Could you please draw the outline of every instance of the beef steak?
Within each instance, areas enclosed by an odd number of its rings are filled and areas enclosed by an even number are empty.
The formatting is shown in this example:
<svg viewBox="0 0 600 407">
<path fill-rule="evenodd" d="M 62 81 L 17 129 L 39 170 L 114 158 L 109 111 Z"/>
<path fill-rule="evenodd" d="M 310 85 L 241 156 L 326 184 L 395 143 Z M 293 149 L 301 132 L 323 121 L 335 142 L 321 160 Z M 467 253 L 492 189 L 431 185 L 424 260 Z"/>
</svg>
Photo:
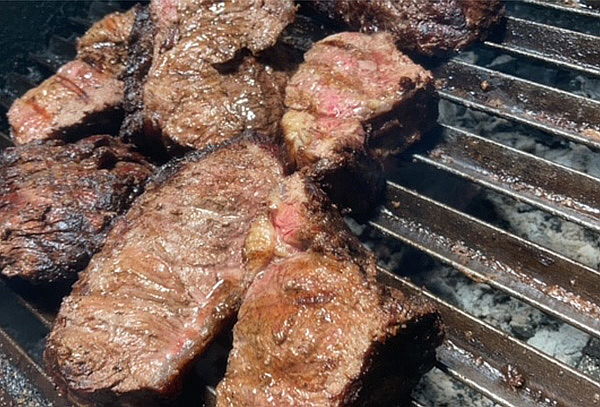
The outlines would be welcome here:
<svg viewBox="0 0 600 407">
<path fill-rule="evenodd" d="M 282 179 L 282 167 L 271 146 L 254 143 L 246 139 L 211 152 L 189 155 L 177 164 L 168 166 L 112 230 L 102 251 L 96 254 L 69 296 L 64 300 L 45 352 L 47 366 L 60 385 L 67 388 L 74 397 L 104 405 L 126 404 L 145 405 L 151 400 L 172 395 L 177 391 L 186 368 L 210 343 L 236 314 L 243 294 L 254 275 L 252 267 L 246 267 L 244 248 L 246 235 L 255 217 L 266 210 L 269 193 Z"/>
<path fill-rule="evenodd" d="M 295 8 L 291 0 L 245 0 L 222 2 L 203 0 L 158 0 L 151 3 L 152 19 L 155 31 L 153 61 L 144 86 L 144 129 L 147 136 L 160 136 L 166 145 L 199 148 L 235 137 L 241 130 L 250 129 L 270 135 L 276 134 L 271 131 L 277 124 L 282 113 L 282 101 L 283 87 L 287 78 L 285 74 L 276 71 L 271 67 L 260 64 L 246 53 L 256 54 L 275 44 L 281 32 L 294 18 Z"/>
<path fill-rule="evenodd" d="M 129 146 L 109 136 L 92 136 L 73 144 L 65 144 L 59 140 L 41 141 L 6 149 L 0 155 L 0 268 L 5 276 L 19 276 L 36 282 L 72 279 L 86 266 L 92 254 L 100 249 L 115 217 L 125 212 L 135 197 L 142 192 L 146 180 L 153 171 L 153 167 Z"/>
<path fill-rule="evenodd" d="M 320 184 L 324 186 L 334 201 L 343 206 L 356 207 L 371 207 L 369 200 L 356 202 L 346 201 L 348 197 L 376 197 L 383 184 L 376 175 L 378 166 L 371 158 L 401 151 L 421 137 L 423 133 L 436 124 L 437 106 L 431 73 L 415 63 L 396 49 L 392 38 L 388 33 L 368 34 L 346 32 L 332 35 L 316 43 L 305 55 L 305 60 L 287 84 L 285 98 L 286 112 L 281 122 L 287 147 L 298 168 L 303 168 Z"/>
<path fill-rule="evenodd" d="M 498 22 L 503 13 L 502 1 L 498 0 L 437 0 L 433 1 L 413 0 L 314 0 L 311 4 L 317 9 L 334 19 L 344 23 L 351 29 L 372 32 L 389 31 L 400 48 L 406 51 L 415 51 L 427 55 L 437 55 L 463 49 L 475 41 L 486 36 L 491 26 Z"/>
<path fill-rule="evenodd" d="M 79 41 L 77 59 L 68 63 L 60 68 L 57 73 L 35 88 L 31 89 L 13 103 L 8 113 L 12 136 L 16 144 L 23 144 L 34 140 L 70 138 L 118 128 L 123 94 L 123 85 L 119 77 L 124 68 L 127 54 L 128 36 L 134 21 L 134 10 L 123 13 L 113 13 L 93 25 L 90 29 Z"/>
<path fill-rule="evenodd" d="M 119 133 L 124 140 L 132 142 L 138 145 L 145 151 L 159 157 L 164 154 L 160 146 L 144 137 L 143 123 L 144 119 L 143 88 L 147 75 L 151 66 L 154 43 L 155 29 L 152 19 L 149 5 L 135 7 L 135 21 L 129 38 L 128 49 L 128 56 L 125 71 L 123 72 L 124 92 L 123 106 L 125 114 Z"/>
<path fill-rule="evenodd" d="M 234 330 L 234 346 L 230 354 L 226 376 L 217 389 L 217 407 L 308 406 L 381 406 L 405 400 L 421 374 L 432 368 L 435 357 L 435 349 L 441 341 L 441 325 L 438 313 L 421 299 L 409 297 L 400 291 L 385 287 L 376 281 L 376 260 L 350 233 L 337 213 L 333 211 L 322 194 L 296 174 L 287 180 L 270 204 L 269 223 L 262 223 L 260 236 L 270 236 L 274 253 L 267 262 L 263 256 L 263 268 L 247 291 Z"/>
<path fill-rule="evenodd" d="M 287 75 L 257 61 L 255 57 L 246 56 L 218 69 L 209 63 L 189 76 L 183 76 L 176 71 L 162 76 L 161 81 L 149 80 L 145 87 L 145 108 L 152 118 L 151 124 L 146 123 L 145 129 L 153 133 L 162 133 L 164 144 L 200 149 L 229 140 L 244 130 L 251 130 L 264 135 L 276 135 L 283 112 L 283 96 Z"/>
</svg>

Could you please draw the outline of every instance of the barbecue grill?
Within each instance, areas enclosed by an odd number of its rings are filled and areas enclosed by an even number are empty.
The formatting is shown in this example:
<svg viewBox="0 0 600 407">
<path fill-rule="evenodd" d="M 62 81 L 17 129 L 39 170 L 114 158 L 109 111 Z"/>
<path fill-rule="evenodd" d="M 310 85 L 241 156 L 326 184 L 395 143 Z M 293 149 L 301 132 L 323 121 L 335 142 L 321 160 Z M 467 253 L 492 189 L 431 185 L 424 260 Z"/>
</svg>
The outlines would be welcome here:
<svg viewBox="0 0 600 407">
<path fill-rule="evenodd" d="M 466 200 L 471 191 L 491 191 L 585 228 L 595 240 L 600 237 L 600 179 L 569 167 L 484 136 L 474 127 L 458 126 L 454 113 L 465 109 L 487 119 L 501 119 L 551 146 L 582 145 L 590 149 L 595 160 L 600 160 L 600 96 L 575 94 L 565 84 L 575 77 L 600 85 L 600 6 L 541 0 L 523 0 L 507 3 L 508 14 L 501 30 L 470 52 L 458 55 L 434 68 L 443 111 L 453 113 L 442 115 L 436 140 L 411 150 L 388 176 L 386 200 L 367 223 L 370 230 L 382 236 L 384 244 L 402 244 L 449 265 L 477 282 L 483 282 L 596 338 L 600 338 L 600 271 L 557 251 L 525 239 L 451 199 L 443 183 L 450 179 L 462 186 Z M 505 407 L 551 406 L 600 407 L 600 381 L 465 312 L 437 295 L 381 266 L 381 278 L 387 283 L 428 297 L 438 306 L 447 327 L 447 338 L 438 351 L 438 369 Z M 42 367 L 43 342 L 50 329 L 61 294 L 61 288 L 37 288 L 18 281 L 0 280 L 0 406 L 64 406 L 73 405 L 57 392 Z M 26 74 L 9 74 L 2 105 L 8 109 L 11 99 L 68 59 L 70 39 L 55 37 L 49 50 L 30 53 L 28 61 L 37 71 Z M 211 381 L 196 374 L 188 380 L 192 395 L 184 394 L 177 405 L 199 405 L 201 397 L 211 404 Z M 512 64 L 487 67 L 487 62 L 501 55 L 511 56 Z M 64 20 L 83 29 L 91 22 L 79 14 Z M 119 7 L 118 3 L 94 3 L 96 11 Z M 0 133 L 0 141 L 8 146 L 10 139 Z M 442 185 L 424 185 L 417 178 Z M 197 390 L 206 384 L 206 392 Z M 424 405 L 413 400 L 414 407 Z"/>
</svg>

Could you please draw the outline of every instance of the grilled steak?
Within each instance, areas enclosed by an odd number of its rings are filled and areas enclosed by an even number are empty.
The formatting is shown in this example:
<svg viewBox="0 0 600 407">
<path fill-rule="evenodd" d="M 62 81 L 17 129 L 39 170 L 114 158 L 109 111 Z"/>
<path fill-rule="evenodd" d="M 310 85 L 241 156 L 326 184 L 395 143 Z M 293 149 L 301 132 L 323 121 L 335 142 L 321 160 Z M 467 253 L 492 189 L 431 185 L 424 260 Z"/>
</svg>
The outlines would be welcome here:
<svg viewBox="0 0 600 407">
<path fill-rule="evenodd" d="M 186 368 L 210 343 L 236 313 L 245 289 L 253 277 L 252 268 L 247 267 L 243 251 L 245 237 L 254 218 L 266 209 L 268 195 L 282 177 L 282 167 L 272 148 L 243 140 L 208 154 L 194 154 L 162 171 L 154 182 L 113 229 L 102 251 L 96 254 L 69 296 L 64 300 L 45 352 L 47 365 L 59 384 L 69 389 L 73 396 L 102 405 L 129 404 L 147 405 L 148 400 L 171 395 L 177 391 Z"/>
<path fill-rule="evenodd" d="M 78 57 L 60 68 L 57 73 L 15 101 L 8 114 L 12 135 L 16 144 L 23 144 L 35 140 L 73 138 L 83 134 L 93 134 L 97 131 L 107 131 L 118 128 L 123 94 L 123 84 L 118 78 L 124 68 L 127 52 L 127 41 L 134 19 L 134 10 L 126 13 L 113 13 L 96 23 L 80 40 L 78 46 Z"/>
<path fill-rule="evenodd" d="M 405 399 L 420 375 L 431 368 L 435 358 L 434 351 L 441 341 L 440 317 L 431 306 L 416 298 L 409 298 L 400 291 L 383 287 L 375 279 L 375 258 L 363 248 L 344 226 L 340 218 L 328 208 L 324 198 L 296 175 L 285 184 L 279 197 L 270 204 L 270 219 L 260 236 L 271 236 L 271 246 L 276 248 L 268 266 L 258 274 L 245 296 L 234 330 L 234 348 L 230 354 L 226 376 L 217 389 L 217 407 L 308 406 L 382 406 Z"/>
<path fill-rule="evenodd" d="M 325 187 L 335 201 L 350 208 L 371 207 L 368 201 L 351 202 L 345 199 L 359 196 L 376 198 L 382 185 L 376 177 L 378 165 L 371 159 L 370 155 L 381 156 L 400 151 L 421 137 L 423 132 L 435 125 L 437 110 L 431 74 L 397 50 L 390 34 L 339 33 L 328 37 L 316 43 L 305 55 L 305 61 L 290 80 L 286 88 L 285 103 L 287 110 L 282 120 L 285 141 L 291 156 L 299 168 L 305 168 L 316 181 Z M 352 194 L 347 191 L 348 186 L 355 188 Z M 357 190 L 367 191 L 360 195 Z"/>
<path fill-rule="evenodd" d="M 137 6 L 135 10 L 135 21 L 129 39 L 127 64 L 123 74 L 124 90 L 124 96 L 123 105 L 125 116 L 119 132 L 123 139 L 139 145 L 144 151 L 152 153 L 156 156 L 161 156 L 164 152 L 159 145 L 144 137 L 143 124 L 144 119 L 143 100 L 143 87 L 146 77 L 151 66 L 154 42 L 154 25 L 152 20 L 149 6 Z"/>
<path fill-rule="evenodd" d="M 193 148 L 200 148 L 232 138 L 242 130 L 249 129 L 272 136 L 282 113 L 282 94 L 287 76 L 259 63 L 251 56 L 243 56 L 248 52 L 255 54 L 275 44 L 282 30 L 294 18 L 295 8 L 291 0 L 242 0 L 234 2 L 221 2 L 202 0 L 158 0 L 151 4 L 155 32 L 153 62 L 144 87 L 144 129 L 150 137 L 160 135 L 167 146 L 176 145 Z"/>
<path fill-rule="evenodd" d="M 412 0 L 314 0 L 311 4 L 331 18 L 344 23 L 351 29 L 372 32 L 388 31 L 392 34 L 399 48 L 406 51 L 415 51 L 427 55 L 438 55 L 464 48 L 487 34 L 491 26 L 498 22 L 503 13 L 501 0 L 438 0 L 434 1 Z"/>
<path fill-rule="evenodd" d="M 93 136 L 72 144 L 64 144 L 59 140 L 41 141 L 6 149 L 0 155 L 0 268 L 5 276 L 19 276 L 34 281 L 52 281 L 75 278 L 77 272 L 85 267 L 93 253 L 100 249 L 115 217 L 125 212 L 135 197 L 142 192 L 146 180 L 154 168 L 130 147 L 109 136 Z"/>
<path fill-rule="evenodd" d="M 287 75 L 260 63 L 252 55 L 218 68 L 207 63 L 202 69 L 194 72 L 193 77 L 182 76 L 175 72 L 169 75 L 170 79 L 158 81 L 149 80 L 146 86 L 145 110 L 158 120 L 149 125 L 144 128 L 157 134 L 162 133 L 166 145 L 170 147 L 173 143 L 180 146 L 199 149 L 231 139 L 241 132 L 248 129 L 264 135 L 275 135 L 284 110 L 283 105 L 283 96 Z"/>
</svg>

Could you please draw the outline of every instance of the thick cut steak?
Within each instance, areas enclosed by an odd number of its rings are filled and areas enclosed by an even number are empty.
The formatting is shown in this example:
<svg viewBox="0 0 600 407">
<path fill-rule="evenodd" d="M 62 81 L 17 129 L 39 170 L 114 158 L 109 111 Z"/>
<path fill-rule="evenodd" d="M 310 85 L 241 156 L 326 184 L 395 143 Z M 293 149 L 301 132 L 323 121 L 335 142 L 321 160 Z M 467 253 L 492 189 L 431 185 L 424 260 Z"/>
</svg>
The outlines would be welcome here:
<svg viewBox="0 0 600 407">
<path fill-rule="evenodd" d="M 112 231 L 102 251 L 95 255 L 75 286 L 71 295 L 64 300 L 46 349 L 45 358 L 48 368 L 60 385 L 67 388 L 73 397 L 102 405 L 141 405 L 177 393 L 186 369 L 235 316 L 245 290 L 254 277 L 254 267 L 248 267 L 244 249 L 246 235 L 256 216 L 266 210 L 269 194 L 282 178 L 282 167 L 273 147 L 243 140 L 209 153 L 193 154 L 163 170 Z"/>
<path fill-rule="evenodd" d="M 158 121 L 151 120 L 151 126 L 146 122 L 145 130 L 154 133 L 162 133 L 164 142 L 168 147 L 172 145 L 200 149 L 229 140 L 244 130 L 250 130 L 263 135 L 277 135 L 280 121 L 284 111 L 283 98 L 287 75 L 259 62 L 255 57 L 247 56 L 218 68 L 206 63 L 201 70 L 194 71 L 190 76 L 183 76 L 176 70 L 168 74 L 168 80 L 163 76 L 160 81 L 149 80 L 146 85 L 145 110 Z"/>
<path fill-rule="evenodd" d="M 5 276 L 18 276 L 34 281 L 52 281 L 75 278 L 77 272 L 84 268 L 93 254 L 100 249 L 115 217 L 125 212 L 135 197 L 142 192 L 146 180 L 153 171 L 153 167 L 129 146 L 109 136 L 92 136 L 73 144 L 64 144 L 59 140 L 41 141 L 6 149 L 0 155 L 0 268 Z"/>
<path fill-rule="evenodd" d="M 492 26 L 499 21 L 503 14 L 502 2 L 497 0 L 338 0 L 315 0 L 310 4 L 334 19 L 344 23 L 351 29 L 372 32 L 388 31 L 392 34 L 398 46 L 404 51 L 415 51 L 427 55 L 443 54 L 464 48 L 479 39 L 485 37 Z"/>
<path fill-rule="evenodd" d="M 433 366 L 435 349 L 440 343 L 442 334 L 439 316 L 431 305 L 418 298 L 409 297 L 399 291 L 377 283 L 375 258 L 351 234 L 320 193 L 296 175 L 288 180 L 271 204 L 269 222 L 262 226 L 262 237 L 270 236 L 274 254 L 252 283 L 244 299 L 234 330 L 234 346 L 230 354 L 226 376 L 217 389 L 217 407 L 312 406 L 382 406 L 405 400 L 419 377 Z"/>
<path fill-rule="evenodd" d="M 127 56 L 127 46 L 129 34 L 133 25 L 135 12 L 131 10 L 125 13 L 113 13 L 93 25 L 87 33 L 79 40 L 77 59 L 68 63 L 60 68 L 57 73 L 15 101 L 8 113 L 12 136 L 16 144 L 23 144 L 34 140 L 53 139 L 68 139 L 112 129 L 118 129 L 120 120 L 123 95 L 123 82 L 118 78 L 124 69 Z"/>
<path fill-rule="evenodd" d="M 147 76 L 143 91 L 144 129 L 147 137 L 160 136 L 167 147 L 180 146 L 197 149 L 235 137 L 241 130 L 247 129 L 273 136 L 283 110 L 282 101 L 286 75 L 258 62 L 247 54 L 257 54 L 275 44 L 281 32 L 294 19 L 295 9 L 292 0 L 240 0 L 223 2 L 211 0 L 156 0 L 151 3 L 151 11 L 155 34 L 151 68 Z"/>
<path fill-rule="evenodd" d="M 371 157 L 383 156 L 401 151 L 420 138 L 424 132 L 434 126 L 437 116 L 437 106 L 431 73 L 415 63 L 396 49 L 392 37 L 388 33 L 368 34 L 346 32 L 332 35 L 316 43 L 305 55 L 305 60 L 290 80 L 286 88 L 285 103 L 287 110 L 282 120 L 282 126 L 287 147 L 298 168 L 304 168 L 319 184 L 323 185 L 334 201 L 343 206 L 370 206 L 366 201 L 346 202 L 347 197 L 375 197 L 382 185 L 376 175 L 378 167 Z"/>
</svg>

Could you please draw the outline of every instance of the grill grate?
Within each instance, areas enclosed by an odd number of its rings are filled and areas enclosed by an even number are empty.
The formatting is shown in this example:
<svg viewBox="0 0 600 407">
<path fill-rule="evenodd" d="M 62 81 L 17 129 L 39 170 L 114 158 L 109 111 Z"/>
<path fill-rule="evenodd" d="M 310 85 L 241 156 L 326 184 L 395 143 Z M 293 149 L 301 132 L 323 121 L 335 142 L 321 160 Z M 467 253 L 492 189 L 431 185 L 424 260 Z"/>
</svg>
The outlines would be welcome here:
<svg viewBox="0 0 600 407">
<path fill-rule="evenodd" d="M 388 199 L 369 224 L 385 236 L 398 240 L 448 264 L 476 281 L 482 281 L 600 339 L 600 273 L 594 269 L 447 205 L 399 183 L 388 182 Z M 448 327 L 447 338 L 438 353 L 438 368 L 505 407 L 577 406 L 586 407 L 600 406 L 600 383 L 580 372 L 483 322 L 410 282 L 382 269 L 381 278 L 388 284 L 425 295 L 437 304 Z M 600 234 L 600 179 L 448 125 L 442 125 L 441 143 L 428 153 L 414 153 L 410 158 L 429 170 L 445 173 L 528 204 Z M 446 101 L 589 147 L 600 157 L 600 102 L 495 70 L 464 62 L 460 56 L 436 68 L 440 96 Z M 30 287 L 0 280 L 0 354 L 10 355 L 11 361 L 37 389 L 37 394 L 29 400 L 31 405 L 72 406 L 57 392 L 41 367 L 41 349 L 53 319 L 53 306 L 41 302 L 35 296 L 46 297 L 48 292 L 32 291 Z M 480 48 L 494 52 L 501 52 L 596 78 L 600 76 L 600 37 L 521 18 L 511 2 L 503 36 L 489 39 Z M 519 4 L 547 13 L 559 12 L 564 19 L 600 27 L 600 9 L 570 7 L 545 0 L 521 0 Z M 25 405 L 18 399 L 20 387 L 0 379 L 0 405 Z M 36 54 L 31 59 L 46 69 L 54 69 L 58 63 L 51 55 Z M 212 388 L 208 387 L 204 399 L 211 405 Z M 0 133 L 0 146 L 7 144 L 6 136 Z M 413 407 L 425 407 L 414 400 Z"/>
<path fill-rule="evenodd" d="M 600 337 L 600 272 L 430 198 L 423 193 L 389 181 L 387 201 L 369 225 L 387 236 L 401 241 L 451 266 L 476 281 L 486 283 L 596 337 Z M 492 327 L 405 280 L 392 277 L 388 271 L 382 270 L 384 278 L 409 290 L 419 291 L 436 302 L 448 326 L 447 339 L 438 353 L 440 369 L 459 381 L 482 393 L 500 405 L 509 407 L 548 406 L 600 406 L 600 383 L 563 363 Z M 442 123 L 442 143 L 428 153 L 414 153 L 412 159 L 430 169 L 447 173 L 580 225 L 596 233 L 600 232 L 600 179 Z M 463 61 L 460 56 L 436 69 L 440 96 L 447 101 L 590 147 L 597 153 L 600 148 L 600 105 L 598 101 Z M 505 35 L 485 41 L 484 48 L 597 77 L 600 73 L 600 37 L 530 21 L 510 15 L 506 18 Z M 572 8 L 537 0 L 527 0 L 523 3 L 568 14 L 576 22 L 582 15 L 600 25 L 600 11 Z"/>
</svg>

